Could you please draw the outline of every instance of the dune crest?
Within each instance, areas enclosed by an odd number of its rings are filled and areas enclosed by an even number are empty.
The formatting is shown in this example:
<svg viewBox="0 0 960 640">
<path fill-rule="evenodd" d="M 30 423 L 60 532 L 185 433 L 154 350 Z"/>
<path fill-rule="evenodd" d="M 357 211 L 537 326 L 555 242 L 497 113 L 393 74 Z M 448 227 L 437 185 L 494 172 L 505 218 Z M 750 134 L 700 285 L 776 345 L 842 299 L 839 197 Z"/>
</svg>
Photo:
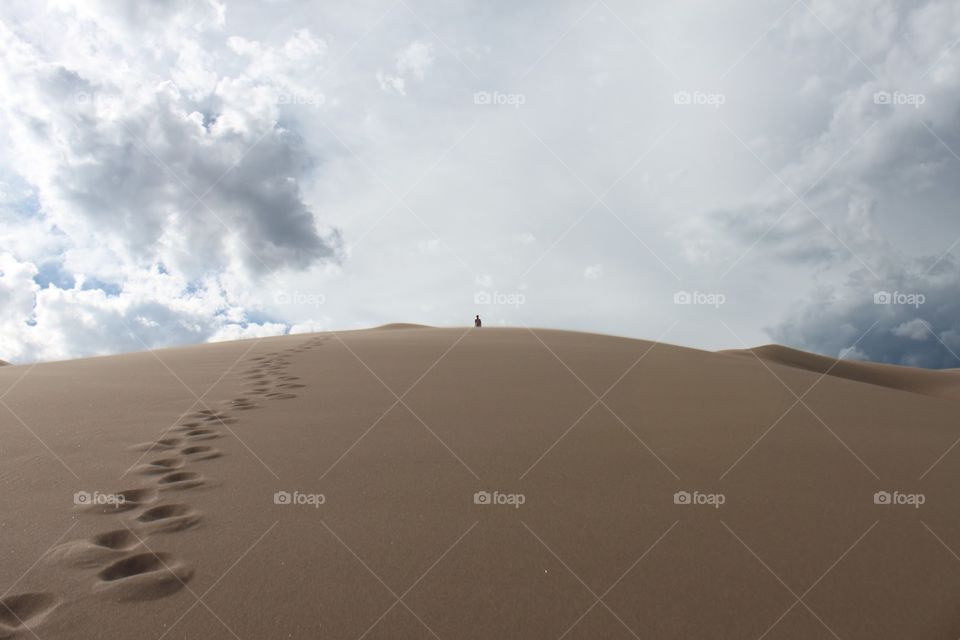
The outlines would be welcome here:
<svg viewBox="0 0 960 640">
<path fill-rule="evenodd" d="M 729 350 L 720 352 L 724 354 L 752 357 L 751 354 L 764 361 L 793 368 L 893 389 L 930 396 L 954 399 L 960 399 L 960 370 L 928 370 L 901 366 L 851 360 L 840 360 L 779 345 L 772 344 L 743 350 Z"/>
<path fill-rule="evenodd" d="M 410 329 L 427 329 L 432 328 L 431 326 L 413 323 L 390 323 L 374 327 L 370 330 L 387 330 Z"/>
</svg>

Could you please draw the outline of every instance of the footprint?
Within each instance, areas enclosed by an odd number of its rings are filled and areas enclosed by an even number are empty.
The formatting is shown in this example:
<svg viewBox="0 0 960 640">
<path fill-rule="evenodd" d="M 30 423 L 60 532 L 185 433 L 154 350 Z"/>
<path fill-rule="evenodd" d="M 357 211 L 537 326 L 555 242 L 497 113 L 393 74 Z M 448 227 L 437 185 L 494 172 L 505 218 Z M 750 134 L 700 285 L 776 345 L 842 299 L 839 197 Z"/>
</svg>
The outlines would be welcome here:
<svg viewBox="0 0 960 640">
<path fill-rule="evenodd" d="M 147 509 L 133 520 L 148 533 L 167 533 L 185 530 L 196 525 L 201 519 L 200 513 L 184 504 L 164 504 Z"/>
<path fill-rule="evenodd" d="M 118 529 L 96 535 L 88 539 L 72 541 L 58 546 L 51 550 L 49 557 L 52 561 L 68 563 L 75 566 L 91 568 L 103 565 L 114 560 L 128 551 L 139 546 L 140 542 L 134 534 L 127 529 Z"/>
<path fill-rule="evenodd" d="M 204 478 L 200 473 L 185 471 L 177 471 L 161 477 L 158 481 L 158 485 L 161 490 L 182 490 L 202 486 L 205 482 Z"/>
<path fill-rule="evenodd" d="M 181 468 L 184 463 L 181 457 L 170 457 L 150 461 L 143 465 L 138 466 L 135 470 L 137 473 L 149 475 L 164 473 Z"/>
<path fill-rule="evenodd" d="M 221 437 L 221 434 L 209 429 L 194 429 L 184 433 L 188 441 L 200 441 L 209 439 L 213 439 Z"/>
<path fill-rule="evenodd" d="M 203 445 L 188 446 L 180 450 L 180 453 L 192 461 L 198 461 L 216 458 L 222 456 L 222 452 L 212 447 Z"/>
<path fill-rule="evenodd" d="M 165 552 L 144 552 L 120 559 L 106 567 L 98 573 L 99 582 L 94 589 L 101 591 L 109 591 L 124 600 L 143 600 L 159 598 L 174 593 L 183 587 L 193 576 L 192 568 Z"/>
<path fill-rule="evenodd" d="M 139 451 L 159 451 L 171 449 L 181 444 L 181 440 L 178 438 L 164 438 L 153 442 L 147 442 L 138 444 L 130 447 L 130 450 Z"/>
<path fill-rule="evenodd" d="M 157 499 L 157 490 L 146 488 L 133 489 L 123 490 L 114 494 L 115 499 L 107 503 L 99 504 L 80 505 L 88 512 L 102 514 L 113 514 L 132 510 L 153 502 Z"/>
<path fill-rule="evenodd" d="M 8 596 L 0 599 L 0 639 L 12 638 L 20 631 L 25 630 L 30 631 L 43 621 L 51 611 L 59 605 L 59 598 L 54 594 L 47 592 L 35 592 Z"/>
<path fill-rule="evenodd" d="M 206 417 L 218 413 L 211 409 L 202 409 L 187 415 L 186 417 L 193 419 L 202 419 Z"/>
<path fill-rule="evenodd" d="M 180 424 L 196 426 L 202 422 L 225 422 L 236 421 L 227 414 L 217 411 L 207 409 L 190 415 L 189 417 L 192 421 Z"/>
<path fill-rule="evenodd" d="M 227 401 L 227 404 L 236 410 L 248 410 L 256 408 L 257 405 L 253 403 L 253 401 L 248 398 L 244 397 L 240 397 Z"/>
</svg>

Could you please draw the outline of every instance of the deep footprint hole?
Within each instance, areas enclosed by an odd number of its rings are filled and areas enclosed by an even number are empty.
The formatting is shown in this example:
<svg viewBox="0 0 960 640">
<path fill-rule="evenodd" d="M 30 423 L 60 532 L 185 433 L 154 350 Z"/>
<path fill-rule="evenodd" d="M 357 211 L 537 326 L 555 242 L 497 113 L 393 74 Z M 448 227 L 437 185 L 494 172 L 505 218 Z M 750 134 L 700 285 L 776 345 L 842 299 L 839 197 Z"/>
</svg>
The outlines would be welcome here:
<svg viewBox="0 0 960 640">
<path fill-rule="evenodd" d="M 101 547 L 116 550 L 126 549 L 136 545 L 138 541 L 133 533 L 125 529 L 119 529 L 96 535 L 92 539 L 93 543 Z"/>
<path fill-rule="evenodd" d="M 159 481 L 160 484 L 167 484 L 195 480 L 200 479 L 200 474 L 193 472 L 176 472 L 163 476 Z"/>
<path fill-rule="evenodd" d="M 104 569 L 98 574 L 101 579 L 108 582 L 156 571 L 166 569 L 165 563 L 169 559 L 169 555 L 164 553 L 157 554 L 150 552 L 146 552 L 118 560 Z"/>
<path fill-rule="evenodd" d="M 55 607 L 58 602 L 57 597 L 51 593 L 28 593 L 0 598 L 0 622 L 4 625 L 15 629 L 27 624 L 33 619 Z"/>
<path fill-rule="evenodd" d="M 187 505 L 179 504 L 170 504 L 157 506 L 146 510 L 135 519 L 141 522 L 148 523 L 189 514 L 191 511 Z"/>
<path fill-rule="evenodd" d="M 212 451 L 211 447 L 205 446 L 193 446 L 187 447 L 180 451 L 185 455 L 191 455 L 203 453 L 207 453 Z"/>
<path fill-rule="evenodd" d="M 149 464 L 153 466 L 161 467 L 171 469 L 175 469 L 182 465 L 182 461 L 176 458 L 165 458 L 151 461 Z"/>
</svg>

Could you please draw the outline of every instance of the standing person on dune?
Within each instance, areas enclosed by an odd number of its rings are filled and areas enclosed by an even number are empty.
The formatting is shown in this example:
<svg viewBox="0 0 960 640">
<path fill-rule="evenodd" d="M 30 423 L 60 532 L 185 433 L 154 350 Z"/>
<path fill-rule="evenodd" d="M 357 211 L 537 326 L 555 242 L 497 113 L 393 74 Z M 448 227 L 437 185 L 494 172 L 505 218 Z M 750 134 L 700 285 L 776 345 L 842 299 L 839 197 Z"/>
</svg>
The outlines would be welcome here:
<svg viewBox="0 0 960 640">
<path fill-rule="evenodd" d="M 480 320 L 479 315 L 476 315 L 474 323 L 476 328 L 480 328 L 482 325 L 481 318 Z"/>
</svg>

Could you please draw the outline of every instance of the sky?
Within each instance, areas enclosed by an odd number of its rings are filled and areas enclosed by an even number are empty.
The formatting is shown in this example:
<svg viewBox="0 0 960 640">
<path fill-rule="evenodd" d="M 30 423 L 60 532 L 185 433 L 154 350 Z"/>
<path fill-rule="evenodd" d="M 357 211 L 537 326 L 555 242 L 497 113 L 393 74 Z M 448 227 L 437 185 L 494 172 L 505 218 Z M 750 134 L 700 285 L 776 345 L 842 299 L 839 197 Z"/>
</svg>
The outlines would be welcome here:
<svg viewBox="0 0 960 640">
<path fill-rule="evenodd" d="M 960 0 L 796 0 L 638 3 L 627 0 L 488 2 L 401 0 L 314 2 L 299 0 L 9 0 L 0 5 L 0 360 L 31 362 L 279 334 L 359 328 L 394 322 L 468 327 L 477 313 L 487 326 L 548 327 L 621 335 L 712 350 L 778 343 L 826 355 L 934 368 L 960 367 L 960 154 Z"/>
</svg>

